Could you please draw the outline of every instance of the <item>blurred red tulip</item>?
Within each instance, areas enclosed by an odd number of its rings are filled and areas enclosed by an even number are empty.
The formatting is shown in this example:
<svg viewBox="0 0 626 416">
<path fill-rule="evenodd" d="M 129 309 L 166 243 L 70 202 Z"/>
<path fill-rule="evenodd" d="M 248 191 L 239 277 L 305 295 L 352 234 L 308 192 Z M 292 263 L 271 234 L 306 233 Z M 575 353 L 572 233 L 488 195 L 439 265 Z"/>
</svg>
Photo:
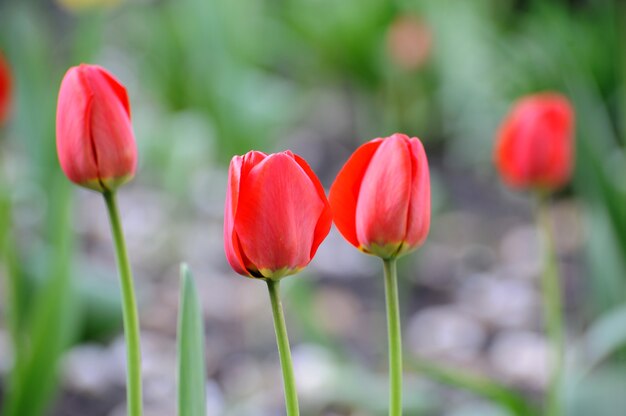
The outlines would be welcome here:
<svg viewBox="0 0 626 416">
<path fill-rule="evenodd" d="M 427 237 L 430 224 L 430 187 L 428 161 L 422 144 L 418 138 L 411 138 L 402 134 L 395 134 L 387 138 L 372 140 L 357 149 L 339 173 L 330 191 L 329 201 L 332 209 L 335 223 L 342 235 L 352 244 L 364 252 L 386 259 L 402 255 L 421 245 Z"/>
<path fill-rule="evenodd" d="M 1 52 L 0 54 L 0 126 L 5 123 L 8 117 L 11 103 L 12 81 L 11 74 L 8 62 L 5 59 Z"/>
<path fill-rule="evenodd" d="M 425 64 L 429 57 L 433 46 L 433 34 L 431 29 L 427 23 L 420 16 L 408 15 L 401 15 L 392 22 L 388 30 L 387 37 L 387 50 L 388 54 L 394 63 L 401 68 L 410 71 L 416 70 L 420 68 Z"/>
<path fill-rule="evenodd" d="M 59 94 L 57 112 L 57 148 L 61 167 L 70 180 L 82 186 L 102 192 L 114 190 L 134 176 L 137 162 L 137 151 L 130 119 L 130 106 L 126 89 L 111 74 L 100 66 L 82 64 L 68 70 L 62 82 Z"/>
<path fill-rule="evenodd" d="M 317 177 L 303 159 L 289 151 L 269 155 L 256 151 L 252 151 L 243 156 L 236 156 L 231 160 L 225 209 L 224 240 L 226 255 L 231 267 L 240 274 L 258 278 L 277 279 L 297 272 L 308 264 L 314 256 L 318 247 L 327 235 L 332 224 L 332 215 L 323 189 Z"/>
<path fill-rule="evenodd" d="M 504 120 L 498 131 L 494 157 L 496 165 L 504 182 L 515 188 L 555 189 L 563 185 L 570 179 L 573 161 L 573 138 L 574 112 L 568 99 L 556 93 L 541 93 L 524 97 L 515 103 L 512 109 Z"/>
</svg>

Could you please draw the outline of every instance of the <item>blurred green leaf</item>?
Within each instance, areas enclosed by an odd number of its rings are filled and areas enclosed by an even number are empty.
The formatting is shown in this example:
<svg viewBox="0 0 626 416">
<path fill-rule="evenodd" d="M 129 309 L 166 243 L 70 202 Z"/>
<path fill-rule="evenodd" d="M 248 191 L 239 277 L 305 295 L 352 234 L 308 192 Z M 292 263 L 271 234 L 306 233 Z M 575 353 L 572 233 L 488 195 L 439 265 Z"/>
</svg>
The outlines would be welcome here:
<svg viewBox="0 0 626 416">
<path fill-rule="evenodd" d="M 588 282 L 595 296 L 596 308 L 603 312 L 617 306 L 625 300 L 624 291 L 626 284 L 624 277 L 626 253 L 626 191 L 622 186 L 620 178 L 626 170 L 622 151 L 617 145 L 617 141 L 610 120 L 610 115 L 597 92 L 592 89 L 583 79 L 572 83 L 572 94 L 577 107 L 579 130 L 577 143 L 576 172 L 574 185 L 577 192 L 584 200 L 587 206 L 587 227 L 589 231 L 589 238 L 587 242 L 587 250 L 594 279 Z"/>
<path fill-rule="evenodd" d="M 91 270 L 89 274 L 81 272 L 74 274 L 80 279 L 76 281 L 76 294 L 81 320 L 77 342 L 92 341 L 106 341 L 122 331 L 123 325 L 122 303 L 120 291 L 113 278 L 104 278 Z"/>
<path fill-rule="evenodd" d="M 365 85 L 374 85 L 381 81 L 381 72 L 378 64 L 384 42 L 384 35 L 387 25 L 393 15 L 394 6 L 391 2 L 384 0 L 345 0 L 341 1 L 321 0 L 285 1 L 282 10 L 284 20 L 296 37 L 300 37 L 308 46 L 309 54 L 317 54 L 319 58 L 311 63 L 319 62 L 325 67 L 318 67 L 315 74 L 327 70 L 331 75 L 334 73 L 344 79 L 360 81 Z M 320 20 L 321 15 L 326 17 Z"/>
<path fill-rule="evenodd" d="M 566 412 L 567 416 L 615 416 L 622 415 L 626 405 L 626 396 L 623 391 L 626 391 L 626 379 L 624 375 L 626 372 L 626 367 L 622 364 L 617 364 L 607 367 L 598 369 L 582 380 L 580 380 L 568 391 L 568 404 Z"/>
<path fill-rule="evenodd" d="M 444 384 L 470 392 L 490 400 L 508 410 L 514 415 L 519 416 L 534 416 L 538 414 L 538 410 L 532 406 L 526 398 L 517 392 L 501 384 L 482 376 L 471 374 L 452 367 L 446 367 L 419 359 L 407 357 L 406 361 L 409 367 L 414 370 L 429 378 Z"/>
<path fill-rule="evenodd" d="M 626 305 L 623 305 L 603 315 L 591 325 L 583 337 L 581 346 L 584 357 L 579 357 L 583 362 L 583 366 L 586 370 L 585 373 L 591 371 L 605 360 L 626 346 Z"/>
<path fill-rule="evenodd" d="M 52 191 L 56 196 L 50 215 L 55 219 L 53 237 L 48 258 L 50 275 L 42 289 L 36 294 L 28 321 L 29 327 L 25 344 L 19 356 L 20 361 L 15 364 L 14 378 L 11 382 L 4 407 L 3 416 L 41 416 L 48 405 L 56 387 L 57 367 L 60 356 L 69 344 L 76 328 L 76 319 L 71 272 L 72 231 L 69 186 L 64 177 L 57 176 L 56 185 Z"/>
<path fill-rule="evenodd" d="M 187 265 L 183 264 L 181 270 L 180 306 L 178 332 L 178 416 L 202 416 L 206 414 L 206 369 L 204 351 L 204 329 L 202 313 L 194 280 Z"/>
</svg>

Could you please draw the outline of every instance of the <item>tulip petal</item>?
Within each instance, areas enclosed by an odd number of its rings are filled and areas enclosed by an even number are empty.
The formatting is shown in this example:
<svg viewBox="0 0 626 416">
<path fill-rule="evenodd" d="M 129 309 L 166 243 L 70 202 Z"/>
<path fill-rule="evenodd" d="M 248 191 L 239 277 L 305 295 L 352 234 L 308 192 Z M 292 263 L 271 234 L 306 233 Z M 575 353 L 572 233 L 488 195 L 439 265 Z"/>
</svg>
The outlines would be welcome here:
<svg viewBox="0 0 626 416">
<path fill-rule="evenodd" d="M 240 274 L 248 274 L 240 252 L 238 239 L 234 231 L 234 218 L 236 211 L 238 202 L 240 182 L 240 174 L 243 161 L 243 156 L 236 156 L 232 158 L 229 169 L 227 191 L 227 197 L 225 202 L 224 225 L 224 238 L 225 252 L 228 262 L 235 271 Z"/>
<path fill-rule="evenodd" d="M 249 270 L 255 268 L 268 278 L 272 272 L 284 274 L 305 266 L 310 262 L 314 233 L 319 218 L 325 207 L 310 179 L 301 167 L 287 153 L 271 154 L 250 170 L 245 180 L 242 179 L 235 221 L 235 230 L 241 243 L 241 248 L 251 263 L 245 266 Z"/>
<path fill-rule="evenodd" d="M 99 67 L 83 66 L 82 73 L 85 81 L 94 96 L 90 120 L 91 132 L 91 138 L 95 151 L 95 157 L 101 181 L 105 183 L 112 180 L 116 182 L 132 177 L 136 169 L 137 151 L 126 102 L 119 99 L 119 90 L 125 88 L 118 83 L 115 88 L 111 88 L 112 78 L 106 77 Z"/>
<path fill-rule="evenodd" d="M 413 138 L 408 141 L 412 156 L 411 183 L 411 194 L 409 204 L 407 226 L 405 239 L 406 250 L 412 249 L 421 245 L 427 237 L 430 225 L 431 205 L 430 182 L 428 162 L 424 148 L 420 140 L 416 138 Z"/>
<path fill-rule="evenodd" d="M 231 266 L 237 273 L 245 275 L 252 276 L 245 266 L 249 262 L 242 251 L 239 239 L 234 229 L 242 178 L 246 177 L 251 169 L 263 160 L 266 156 L 263 152 L 253 151 L 243 156 L 234 156 L 231 161 L 229 168 L 227 191 L 227 195 L 225 204 L 224 225 L 224 240 L 226 256 L 228 261 Z"/>
<path fill-rule="evenodd" d="M 546 174 L 543 180 L 546 184 L 564 184 L 571 175 L 573 154 L 573 140 L 572 135 L 573 117 L 573 113 L 568 103 L 563 98 L 559 97 L 557 99 L 553 98 L 552 107 L 546 112 L 544 125 L 545 131 L 551 135 L 550 140 L 552 144 L 547 157 L 547 163 Z"/>
<path fill-rule="evenodd" d="M 329 202 L 332 210 L 333 220 L 337 228 L 346 240 L 356 247 L 360 246 L 357 236 L 356 227 L 356 218 L 357 203 L 363 177 L 374 154 L 382 143 L 382 139 L 375 139 L 359 147 L 351 156 L 340 171 L 330 189 L 329 196 Z"/>
<path fill-rule="evenodd" d="M 98 69 L 100 74 L 104 79 L 115 94 L 124 108 L 129 119 L 131 118 L 130 102 L 126 88 L 111 74 L 107 71 L 100 67 L 94 65 L 94 67 Z"/>
<path fill-rule="evenodd" d="M 10 111 L 11 103 L 11 95 L 12 85 L 11 72 L 8 63 L 4 58 L 4 57 L 0 51 L 0 125 L 4 124 L 9 115 Z"/>
<path fill-rule="evenodd" d="M 411 157 L 407 137 L 402 135 L 394 135 L 384 140 L 373 156 L 363 178 L 356 208 L 356 231 L 358 240 L 363 249 L 367 251 L 369 246 L 374 246 L 385 249 L 384 257 L 393 255 L 393 245 L 400 246 L 406 234 L 412 174 Z"/>
<path fill-rule="evenodd" d="M 332 212 L 323 187 L 318 178 L 304 159 L 297 155 L 293 155 L 294 159 L 307 175 L 313 184 L 317 192 L 320 199 L 323 203 L 324 207 L 316 225 L 310 254 L 310 258 L 314 257 L 319 246 L 329 233 L 332 223 Z"/>
<path fill-rule="evenodd" d="M 91 144 L 89 122 L 94 97 L 84 83 L 77 67 L 69 69 L 62 81 L 58 99 L 56 131 L 57 135 L 57 147 L 60 164 L 70 180 L 80 184 L 90 184 L 93 189 L 102 190 L 98 181 L 99 176 L 94 151 Z"/>
</svg>

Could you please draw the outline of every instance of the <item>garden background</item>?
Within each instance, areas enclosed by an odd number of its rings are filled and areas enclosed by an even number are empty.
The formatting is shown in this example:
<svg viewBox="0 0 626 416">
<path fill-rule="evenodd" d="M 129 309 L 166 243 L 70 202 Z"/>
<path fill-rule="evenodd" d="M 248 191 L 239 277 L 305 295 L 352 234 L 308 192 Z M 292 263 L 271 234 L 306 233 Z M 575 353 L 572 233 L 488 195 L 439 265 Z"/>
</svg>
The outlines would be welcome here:
<svg viewBox="0 0 626 416">
<path fill-rule="evenodd" d="M 98 194 L 71 186 L 58 166 L 54 127 L 58 87 L 66 69 L 81 62 L 98 63 L 112 71 L 129 90 L 140 163 L 136 179 L 118 192 L 139 298 L 143 345 L 146 415 L 175 415 L 176 334 L 180 261 L 188 262 L 195 274 L 205 316 L 208 414 L 271 416 L 283 412 L 282 385 L 265 286 L 235 274 L 226 264 L 222 244 L 223 207 L 229 158 L 253 149 L 269 152 L 290 149 L 306 158 L 327 189 L 344 161 L 360 143 L 400 131 L 422 139 L 430 161 L 433 196 L 432 229 L 424 247 L 399 262 L 405 358 L 405 414 L 411 415 L 480 416 L 516 415 L 540 401 L 547 380 L 546 341 L 543 333 L 539 279 L 543 262 L 531 195 L 510 192 L 500 183 L 492 164 L 493 135 L 511 103 L 521 95 L 544 90 L 560 91 L 571 99 L 576 111 L 576 167 L 573 182 L 555 196 L 552 211 L 561 266 L 567 326 L 566 415 L 626 416 L 626 225 L 626 4 L 618 0 L 441 0 L 437 1 L 365 0 L 1 0 L 0 5 L 0 45 L 14 77 L 12 115 L 0 132 L 2 293 L 7 295 L 7 281 L 18 282 L 14 305 L 0 300 L 0 390 L 5 392 L 14 359 L 8 330 L 16 327 L 28 341 L 16 400 L 23 405 L 20 416 L 125 415 L 122 322 L 115 260 L 104 207 Z M 359 253 L 333 230 L 308 269 L 284 282 L 284 298 L 303 415 L 386 415 L 386 341 L 382 275 L 378 262 Z"/>
</svg>

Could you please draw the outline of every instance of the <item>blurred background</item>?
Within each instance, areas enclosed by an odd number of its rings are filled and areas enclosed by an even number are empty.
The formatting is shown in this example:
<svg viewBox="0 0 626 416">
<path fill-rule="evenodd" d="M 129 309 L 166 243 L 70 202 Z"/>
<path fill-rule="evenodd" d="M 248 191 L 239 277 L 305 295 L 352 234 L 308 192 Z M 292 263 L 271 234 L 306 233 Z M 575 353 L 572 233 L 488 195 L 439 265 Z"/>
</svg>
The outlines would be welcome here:
<svg viewBox="0 0 626 416">
<path fill-rule="evenodd" d="M 222 246 L 222 223 L 227 164 L 233 155 L 256 149 L 268 152 L 290 149 L 306 158 L 327 188 L 351 152 L 363 142 L 399 131 L 423 139 L 432 168 L 433 226 L 425 246 L 400 261 L 401 306 L 406 354 L 405 415 L 486 416 L 537 415 L 547 377 L 539 282 L 542 260 L 531 195 L 507 191 L 497 178 L 491 161 L 494 132 L 512 102 L 523 94 L 547 90 L 561 91 L 571 99 L 577 112 L 577 161 L 573 183 L 554 198 L 551 212 L 556 229 L 564 292 L 568 351 L 564 401 L 568 415 L 626 416 L 626 162 L 624 149 L 626 112 L 626 5 L 620 0 L 175 0 L 0 0 L 0 48 L 11 66 L 14 80 L 12 114 L 0 131 L 0 245 L 2 249 L 0 343 L 0 403 L 6 416 L 119 416 L 125 414 L 123 336 L 117 272 L 102 196 L 70 185 L 58 166 L 55 143 L 55 107 L 60 80 L 69 66 L 85 62 L 105 65 L 128 89 L 141 161 L 136 179 L 118 194 L 139 296 L 144 358 L 146 416 L 175 415 L 176 322 L 178 309 L 178 262 L 187 261 L 196 275 L 206 322 L 208 415 L 275 416 L 283 413 L 282 382 L 265 285 L 236 275 L 226 264 Z M 333 230 L 309 268 L 285 281 L 283 294 L 303 415 L 385 416 L 387 407 L 386 334 L 381 264 L 354 249 Z"/>
</svg>

